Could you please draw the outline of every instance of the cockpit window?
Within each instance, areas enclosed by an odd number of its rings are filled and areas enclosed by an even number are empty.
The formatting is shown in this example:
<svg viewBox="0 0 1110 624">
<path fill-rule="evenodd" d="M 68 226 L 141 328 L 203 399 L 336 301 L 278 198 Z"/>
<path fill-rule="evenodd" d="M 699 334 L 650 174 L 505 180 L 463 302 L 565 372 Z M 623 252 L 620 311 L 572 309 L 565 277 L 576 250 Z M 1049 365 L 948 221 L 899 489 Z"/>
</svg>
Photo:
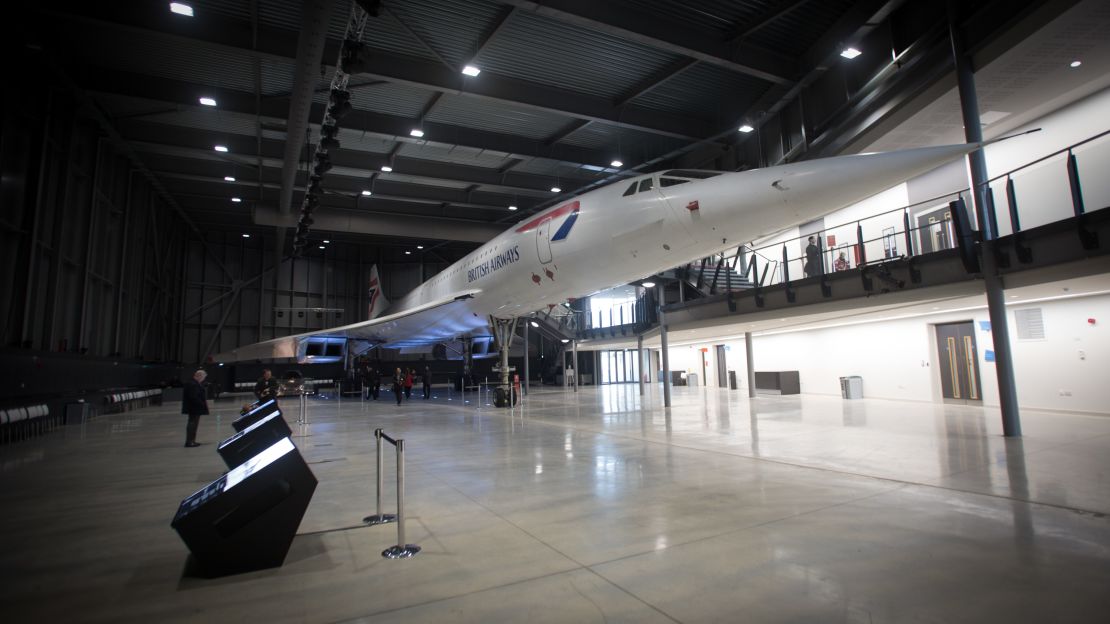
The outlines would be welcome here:
<svg viewBox="0 0 1110 624">
<path fill-rule="evenodd" d="M 622 196 L 629 196 L 635 193 L 637 188 L 638 184 L 637 182 L 633 182 L 623 194 Z"/>
<path fill-rule="evenodd" d="M 666 187 L 673 186 L 689 182 L 691 180 L 676 178 L 660 177 L 660 187 Z"/>
<path fill-rule="evenodd" d="M 642 192 L 653 189 L 653 178 L 646 178 L 648 179 L 641 180 L 639 184 L 639 188 L 638 192 Z"/>
<path fill-rule="evenodd" d="M 694 179 L 708 179 L 719 175 L 723 173 L 718 171 L 694 170 L 671 170 L 661 174 L 665 176 L 673 176 Z"/>
</svg>

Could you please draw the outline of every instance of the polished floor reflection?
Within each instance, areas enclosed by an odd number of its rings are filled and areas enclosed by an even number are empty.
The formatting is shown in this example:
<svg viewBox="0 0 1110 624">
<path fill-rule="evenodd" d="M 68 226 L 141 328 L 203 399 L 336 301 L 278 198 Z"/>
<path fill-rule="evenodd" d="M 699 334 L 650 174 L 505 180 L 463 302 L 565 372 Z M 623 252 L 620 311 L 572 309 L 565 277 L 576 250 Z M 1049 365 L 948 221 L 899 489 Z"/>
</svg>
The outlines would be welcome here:
<svg viewBox="0 0 1110 624">
<path fill-rule="evenodd" d="M 294 425 L 296 443 L 321 482 L 283 567 L 208 580 L 185 573 L 186 548 L 168 524 L 181 499 L 224 472 L 215 444 L 229 435 L 239 401 L 220 401 L 202 422 L 199 449 L 183 448 L 184 420 L 175 404 L 108 416 L 0 451 L 0 598 L 5 621 L 181 622 L 198 621 L 321 622 L 870 622 L 1101 621 L 1110 606 L 1110 418 L 1026 410 L 1022 415 L 1024 439 L 1005 440 L 996 409 L 817 396 L 758 396 L 706 388 L 675 388 L 673 408 L 663 410 L 658 387 L 642 398 L 633 384 L 569 390 L 535 391 L 514 414 L 456 394 L 395 406 L 387 393 L 380 402 L 322 399 L 309 401 L 309 425 Z M 374 428 L 407 441 L 407 541 L 423 548 L 412 560 L 386 560 L 379 553 L 397 542 L 395 525 L 363 526 L 361 519 L 374 512 Z M 392 454 L 387 455 L 386 512 L 393 512 Z"/>
</svg>

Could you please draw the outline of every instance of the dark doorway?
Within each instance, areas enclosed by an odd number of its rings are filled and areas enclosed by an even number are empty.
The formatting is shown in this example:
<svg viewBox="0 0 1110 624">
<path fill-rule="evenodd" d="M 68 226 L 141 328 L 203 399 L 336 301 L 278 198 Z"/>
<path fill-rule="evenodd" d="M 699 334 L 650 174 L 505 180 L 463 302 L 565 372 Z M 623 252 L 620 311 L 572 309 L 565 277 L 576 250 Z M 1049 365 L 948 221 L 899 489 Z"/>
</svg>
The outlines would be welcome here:
<svg viewBox="0 0 1110 624">
<path fill-rule="evenodd" d="M 922 253 L 928 253 L 955 247 L 955 237 L 950 208 L 946 206 L 917 216 L 917 222 Z"/>
<path fill-rule="evenodd" d="M 947 401 L 982 401 L 980 380 L 973 321 L 946 324 L 935 325 L 938 350 L 938 359 L 943 398 Z"/>
<path fill-rule="evenodd" d="M 718 387 L 723 388 L 728 388 L 726 352 L 726 348 L 725 345 L 715 345 L 717 382 Z"/>
</svg>

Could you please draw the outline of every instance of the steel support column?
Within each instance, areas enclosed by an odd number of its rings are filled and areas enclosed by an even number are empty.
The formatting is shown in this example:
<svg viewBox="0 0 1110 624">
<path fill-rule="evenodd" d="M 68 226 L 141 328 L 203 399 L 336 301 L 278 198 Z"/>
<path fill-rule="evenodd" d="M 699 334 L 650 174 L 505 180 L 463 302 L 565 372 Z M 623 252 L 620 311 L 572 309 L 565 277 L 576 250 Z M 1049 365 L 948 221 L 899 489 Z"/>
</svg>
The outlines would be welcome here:
<svg viewBox="0 0 1110 624">
<path fill-rule="evenodd" d="M 991 326 L 1004 437 L 1021 437 L 1020 419 L 1009 339 L 1008 322 L 1002 276 L 998 275 L 995 239 L 997 235 L 992 226 L 995 221 L 991 206 L 986 200 L 986 194 L 989 190 L 985 158 L 981 149 L 968 154 L 972 195 L 979 228 L 982 235 L 981 264 Z M 955 14 L 954 4 L 950 4 L 950 35 L 956 69 L 965 136 L 967 142 L 976 143 L 983 141 L 973 70 L 970 57 L 967 53 L 951 16 Z"/>
<path fill-rule="evenodd" d="M 572 347 L 572 354 L 574 365 L 574 391 L 578 393 L 580 375 L 581 373 L 578 359 L 577 344 L 577 340 L 575 339 L 571 341 Z"/>
<path fill-rule="evenodd" d="M 643 338 L 641 334 L 640 336 L 637 336 L 637 357 L 638 367 L 637 365 L 638 383 L 639 395 L 644 396 L 644 369 L 643 346 Z"/>
<path fill-rule="evenodd" d="M 664 406 L 671 407 L 671 398 L 670 375 L 668 348 L 668 331 L 666 323 L 665 314 L 662 308 L 664 300 L 661 284 L 657 288 L 657 299 L 659 303 L 658 318 L 661 342 L 661 361 L 663 372 L 663 384 Z M 679 285 L 681 293 L 682 285 L 680 281 Z"/>
<path fill-rule="evenodd" d="M 748 394 L 750 398 L 756 397 L 755 386 L 753 343 L 752 332 L 745 332 L 745 342 Z"/>
<path fill-rule="evenodd" d="M 530 322 L 526 321 L 523 326 L 524 359 L 523 364 L 523 380 L 522 387 L 524 395 L 527 395 L 529 390 L 529 364 L 530 356 L 529 352 L 530 342 L 529 338 Z"/>
</svg>

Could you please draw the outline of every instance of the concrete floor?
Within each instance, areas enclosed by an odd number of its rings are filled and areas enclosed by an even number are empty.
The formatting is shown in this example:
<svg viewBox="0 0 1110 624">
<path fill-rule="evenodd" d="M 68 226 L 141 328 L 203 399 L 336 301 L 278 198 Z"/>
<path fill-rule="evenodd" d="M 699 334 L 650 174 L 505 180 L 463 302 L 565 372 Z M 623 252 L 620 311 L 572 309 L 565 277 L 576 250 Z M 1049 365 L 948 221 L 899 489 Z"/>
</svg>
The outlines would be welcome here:
<svg viewBox="0 0 1110 624">
<path fill-rule="evenodd" d="M 230 435 L 240 400 L 220 401 L 202 423 L 199 448 L 183 449 L 184 421 L 176 404 L 113 415 L 0 450 L 0 613 L 4 622 L 112 621 L 403 622 L 1055 622 L 1104 620 L 1110 605 L 1110 418 L 1024 411 L 1024 439 L 1003 439 L 997 409 L 813 396 L 755 398 L 717 389 L 676 388 L 673 410 L 663 411 L 657 386 L 642 403 L 635 386 L 610 386 L 573 393 L 554 388 L 532 393 L 522 414 L 440 398 L 395 406 L 387 393 L 380 402 L 312 399 L 309 426 L 295 426 L 295 442 L 321 482 L 283 567 L 210 580 L 185 575 L 186 548 L 169 524 L 180 500 L 224 472 L 215 444 Z M 407 539 L 424 548 L 413 560 L 384 560 L 379 552 L 396 542 L 396 525 L 362 526 L 361 518 L 373 512 L 373 428 L 407 440 Z M 392 453 L 387 456 L 387 512 L 393 511 Z"/>
</svg>

